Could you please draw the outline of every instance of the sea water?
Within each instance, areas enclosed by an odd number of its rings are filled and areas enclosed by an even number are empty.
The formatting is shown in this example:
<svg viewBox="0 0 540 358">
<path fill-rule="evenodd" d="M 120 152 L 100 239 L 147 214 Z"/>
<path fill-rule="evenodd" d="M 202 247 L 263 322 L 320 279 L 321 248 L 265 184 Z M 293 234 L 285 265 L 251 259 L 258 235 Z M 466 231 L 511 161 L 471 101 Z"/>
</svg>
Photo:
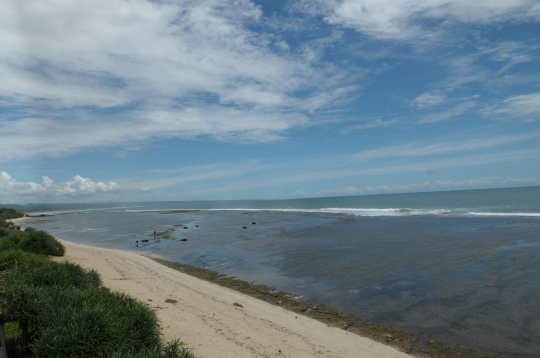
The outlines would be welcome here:
<svg viewBox="0 0 540 358">
<path fill-rule="evenodd" d="M 131 249 L 227 274 L 244 280 L 268 285 L 297 295 L 316 304 L 327 303 L 341 310 L 359 315 L 367 322 L 379 322 L 417 334 L 422 338 L 453 345 L 457 343 L 488 353 L 502 354 L 509 357 L 536 357 L 540 355 L 540 201 L 540 187 L 523 188 L 269 201 L 228 201 L 37 205 L 26 207 L 36 215 L 48 215 L 23 221 L 22 225 L 45 230 L 60 238 L 103 247 Z M 167 239 L 152 234 L 167 232 Z"/>
</svg>

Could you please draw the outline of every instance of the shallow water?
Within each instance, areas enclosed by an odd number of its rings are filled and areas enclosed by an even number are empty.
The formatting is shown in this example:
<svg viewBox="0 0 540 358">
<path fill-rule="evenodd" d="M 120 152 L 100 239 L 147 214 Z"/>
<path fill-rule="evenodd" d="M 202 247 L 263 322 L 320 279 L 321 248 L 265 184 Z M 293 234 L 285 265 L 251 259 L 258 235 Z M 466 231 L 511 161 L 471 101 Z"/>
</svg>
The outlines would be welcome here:
<svg viewBox="0 0 540 358">
<path fill-rule="evenodd" d="M 58 237 L 96 246 L 133 249 L 157 254 L 167 259 L 207 268 L 249 281 L 254 281 L 296 294 L 315 303 L 328 303 L 344 311 L 355 313 L 367 320 L 385 323 L 451 345 L 457 343 L 489 353 L 503 354 L 509 357 L 538 357 L 540 350 L 540 218 L 528 217 L 455 215 L 358 216 L 327 212 L 273 211 L 211 211 L 181 213 L 141 212 L 85 212 L 31 219 L 21 224 L 46 230 Z M 153 237 L 154 230 L 159 232 L 170 230 L 170 238 L 166 240 Z"/>
</svg>

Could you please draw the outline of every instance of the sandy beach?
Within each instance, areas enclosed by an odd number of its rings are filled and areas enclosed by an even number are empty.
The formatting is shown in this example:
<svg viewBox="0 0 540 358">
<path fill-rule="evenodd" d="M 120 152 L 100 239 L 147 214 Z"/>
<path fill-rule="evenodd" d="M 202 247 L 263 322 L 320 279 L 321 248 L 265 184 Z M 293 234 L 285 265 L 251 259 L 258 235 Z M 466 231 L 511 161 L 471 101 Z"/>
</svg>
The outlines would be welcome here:
<svg viewBox="0 0 540 358">
<path fill-rule="evenodd" d="M 201 358 L 224 357 L 321 357 L 400 358 L 412 357 L 393 348 L 338 328 L 329 327 L 323 323 L 217 285 L 168 268 L 148 258 L 132 252 L 99 248 L 62 241 L 66 248 L 66 256 L 57 260 L 68 260 L 98 271 L 102 277 L 104 285 L 110 289 L 124 292 L 145 302 L 154 309 L 161 323 L 165 340 L 179 338 Z"/>
<path fill-rule="evenodd" d="M 29 218 L 30 217 L 20 217 L 22 218 L 8 219 L 5 221 L 10 222 L 14 222 L 12 223 L 16 224 L 20 222 Z"/>
</svg>

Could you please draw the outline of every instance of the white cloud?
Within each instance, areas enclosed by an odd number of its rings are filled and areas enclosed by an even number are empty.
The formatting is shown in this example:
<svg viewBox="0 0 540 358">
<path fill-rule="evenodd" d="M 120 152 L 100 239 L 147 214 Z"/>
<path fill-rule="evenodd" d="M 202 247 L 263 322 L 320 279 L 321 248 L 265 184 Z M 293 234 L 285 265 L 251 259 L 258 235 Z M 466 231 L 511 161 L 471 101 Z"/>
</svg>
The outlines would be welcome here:
<svg viewBox="0 0 540 358">
<path fill-rule="evenodd" d="M 488 107 L 481 111 L 484 116 L 492 119 L 509 120 L 520 120 L 531 121 L 540 118 L 540 93 L 531 93 L 531 94 L 512 96 L 494 105 Z"/>
<path fill-rule="evenodd" d="M 413 105 L 414 105 L 420 108 L 435 106 L 442 104 L 445 102 L 446 96 L 440 93 L 434 92 L 424 92 L 413 100 Z"/>
<path fill-rule="evenodd" d="M 313 15 L 322 15 L 328 23 L 342 25 L 379 39 L 415 40 L 439 37 L 445 29 L 456 23 L 477 24 L 483 24 L 498 23 L 512 20 L 517 21 L 529 21 L 540 18 L 540 8 L 536 0 L 501 0 L 497 1 L 487 0 L 470 1 L 464 0 L 403 0 L 399 1 L 391 0 L 317 0 L 313 6 L 313 1 L 299 0 L 293 8 L 297 10 L 304 11 Z M 428 28 L 424 23 L 437 21 L 440 26 Z"/>
<path fill-rule="evenodd" d="M 515 41 L 504 41 L 492 47 L 487 47 L 481 48 L 481 53 L 490 55 L 492 60 L 505 63 L 503 67 L 496 74 L 501 74 L 508 71 L 509 69 L 518 64 L 532 61 L 535 56 L 530 53 L 534 50 L 538 50 L 538 45 L 520 43 Z"/>
<path fill-rule="evenodd" d="M 76 175 L 73 180 L 59 185 L 55 184 L 49 177 L 43 175 L 41 183 L 29 182 L 21 182 L 14 179 L 6 172 L 0 172 L 0 198 L 5 198 L 10 199 L 14 198 L 19 199 L 23 197 L 30 197 L 36 200 L 47 199 L 68 198 L 75 199 L 79 197 L 90 196 L 95 200 L 97 195 L 119 193 L 122 189 L 116 182 L 93 182 L 90 178 L 86 178 Z"/>
<path fill-rule="evenodd" d="M 0 159 L 6 160 L 45 155 L 64 155 L 93 147 L 111 146 L 166 137 L 190 138 L 205 135 L 226 141 L 268 142 L 281 139 L 284 131 L 307 122 L 306 113 L 318 110 L 345 96 L 354 89 L 341 69 L 326 66 L 309 50 L 320 48 L 321 44 L 305 45 L 302 51 L 285 51 L 287 44 L 270 34 L 252 31 L 248 28 L 261 22 L 262 10 L 248 0 L 224 1 L 219 0 L 158 2 L 146 0 L 46 1 L 0 1 L 0 99 L 2 105 L 17 112 L 11 116 L 9 110 L 0 116 L 0 142 L 4 147 L 9 141 L 12 154 L 0 149 Z M 33 142 L 32 149 L 23 148 Z"/>
<path fill-rule="evenodd" d="M 245 110 L 215 106 L 201 108 L 180 109 L 176 111 L 157 110 L 138 112 L 138 119 L 130 118 L 128 114 L 112 119 L 107 118 L 103 119 L 67 121 L 41 118 L 27 118 L 15 121 L 0 122 L 0 161 L 23 159 L 34 156 L 59 156 L 97 147 L 110 147 L 135 143 L 143 143 L 150 140 L 175 137 L 190 138 L 205 134 L 213 134 L 214 138 L 224 141 L 247 142 L 272 142 L 282 138 L 279 132 L 307 123 L 307 119 L 304 115 L 287 113 Z"/>
</svg>

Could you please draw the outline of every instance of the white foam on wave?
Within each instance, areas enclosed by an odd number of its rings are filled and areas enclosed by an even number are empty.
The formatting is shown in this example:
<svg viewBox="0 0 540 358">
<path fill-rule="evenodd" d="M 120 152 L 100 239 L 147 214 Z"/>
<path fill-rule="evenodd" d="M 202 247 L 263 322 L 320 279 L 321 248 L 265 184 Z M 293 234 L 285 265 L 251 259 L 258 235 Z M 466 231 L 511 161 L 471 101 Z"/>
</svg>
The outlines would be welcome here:
<svg viewBox="0 0 540 358">
<path fill-rule="evenodd" d="M 309 209 L 263 209 L 241 208 L 239 209 L 202 209 L 202 211 L 236 211 L 255 212 L 259 211 L 280 212 L 318 213 L 325 213 L 342 214 L 354 216 L 377 217 L 387 216 L 388 217 L 423 216 L 469 216 L 502 217 L 540 217 L 540 213 L 529 213 L 525 212 L 511 213 L 478 212 L 474 212 L 464 209 L 421 209 L 399 208 L 386 208 L 382 209 L 378 208 L 331 208 Z"/>
<path fill-rule="evenodd" d="M 435 215 L 448 215 L 457 213 L 448 210 L 440 209 L 420 209 L 398 208 L 375 209 L 373 208 L 324 208 L 319 210 L 322 212 L 336 213 L 352 215 L 357 216 L 366 216 L 370 217 L 383 216 L 412 216 Z"/>
<path fill-rule="evenodd" d="M 442 209 L 419 209 L 397 208 L 386 208 L 382 209 L 376 208 L 331 208 L 309 209 L 269 209 L 235 208 L 233 209 L 202 209 L 202 211 L 238 211 L 255 212 L 259 211 L 278 212 L 288 212 L 311 213 L 324 213 L 343 214 L 355 216 L 365 216 L 369 217 L 386 216 L 407 216 L 430 215 L 447 215 L 456 214 L 456 212 Z"/>
<path fill-rule="evenodd" d="M 231 211 L 254 212 L 315 213 L 326 213 L 368 217 L 395 217 L 418 216 L 462 216 L 485 217 L 540 217 L 540 213 L 534 212 L 508 212 L 504 213 L 498 212 L 476 212 L 465 209 L 422 209 L 400 208 L 343 208 L 335 207 L 333 208 L 305 209 L 285 208 L 214 208 L 208 209 L 192 208 L 172 209 L 174 208 L 164 209 L 139 209 L 113 210 L 101 211 L 104 212 L 126 212 L 130 213 L 151 212 L 199 211 Z M 50 215 L 72 214 L 76 213 L 81 214 L 95 212 L 98 210 L 77 210 L 48 212 L 43 214 Z M 39 215 L 39 213 L 31 213 L 34 215 Z"/>
<path fill-rule="evenodd" d="M 507 217 L 540 217 L 540 213 L 527 213 L 523 212 L 511 213 L 503 213 L 483 212 L 469 212 L 470 215 L 476 216 Z"/>
</svg>

